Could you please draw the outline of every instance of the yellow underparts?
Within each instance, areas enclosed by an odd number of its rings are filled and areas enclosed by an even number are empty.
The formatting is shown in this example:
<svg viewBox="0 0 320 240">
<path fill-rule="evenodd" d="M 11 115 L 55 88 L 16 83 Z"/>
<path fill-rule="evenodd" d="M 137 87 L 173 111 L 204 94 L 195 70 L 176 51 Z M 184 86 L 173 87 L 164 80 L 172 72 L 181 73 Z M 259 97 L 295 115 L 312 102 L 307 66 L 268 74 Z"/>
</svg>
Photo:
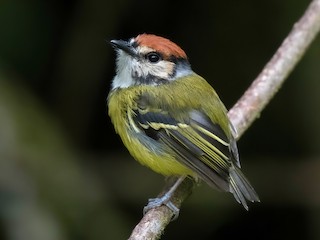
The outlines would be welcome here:
<svg viewBox="0 0 320 240">
<path fill-rule="evenodd" d="M 168 149 L 165 151 L 158 152 L 160 150 L 152 149 L 152 145 L 150 142 L 150 146 L 146 147 L 146 144 L 142 144 L 137 137 L 132 133 L 141 131 L 133 122 L 132 118 L 129 116 L 132 114 L 127 114 L 128 110 L 134 108 L 135 102 L 133 98 L 137 93 L 130 91 L 130 95 L 125 89 L 120 91 L 116 91 L 109 96 L 109 114 L 117 132 L 121 138 L 124 144 L 132 156 L 143 165 L 144 165 L 150 168 L 154 171 L 163 175 L 169 176 L 170 175 L 189 175 L 196 178 L 196 174 L 190 169 L 183 165 L 175 159 L 175 154 L 172 150 Z M 130 107 L 130 103 L 132 104 Z M 131 131 L 129 130 L 131 127 Z"/>
</svg>

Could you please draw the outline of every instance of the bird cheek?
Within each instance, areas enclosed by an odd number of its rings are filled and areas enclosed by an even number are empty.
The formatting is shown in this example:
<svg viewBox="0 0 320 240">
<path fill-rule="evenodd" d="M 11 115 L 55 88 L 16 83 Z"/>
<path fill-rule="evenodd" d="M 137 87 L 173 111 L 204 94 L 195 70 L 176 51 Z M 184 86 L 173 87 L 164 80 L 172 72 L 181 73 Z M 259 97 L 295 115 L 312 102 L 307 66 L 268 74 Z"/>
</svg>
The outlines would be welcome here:
<svg viewBox="0 0 320 240">
<path fill-rule="evenodd" d="M 168 76 L 171 76 L 174 72 L 174 64 L 167 64 L 166 67 L 166 71 L 168 74 Z"/>
<path fill-rule="evenodd" d="M 166 62 L 163 64 L 159 65 L 158 72 L 159 77 L 166 79 L 168 79 L 174 72 L 174 64 Z"/>
</svg>

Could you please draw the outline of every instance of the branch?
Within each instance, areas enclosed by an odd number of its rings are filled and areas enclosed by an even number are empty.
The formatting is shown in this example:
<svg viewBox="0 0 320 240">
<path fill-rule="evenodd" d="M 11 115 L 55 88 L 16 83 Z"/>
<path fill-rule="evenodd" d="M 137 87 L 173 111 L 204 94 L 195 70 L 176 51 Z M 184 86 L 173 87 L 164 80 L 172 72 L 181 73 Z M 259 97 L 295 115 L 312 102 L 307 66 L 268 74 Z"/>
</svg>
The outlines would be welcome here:
<svg viewBox="0 0 320 240">
<path fill-rule="evenodd" d="M 130 240 L 143 240 L 148 239 L 152 240 L 159 239 L 165 228 L 170 222 L 173 216 L 173 212 L 167 207 L 165 205 L 152 209 L 147 212 L 139 223 L 134 229 L 129 239 Z M 186 178 L 179 186 L 171 199 L 171 201 L 174 205 L 180 209 L 182 203 L 191 193 L 194 183 L 190 178 Z M 168 179 L 163 190 L 159 195 L 160 196 L 167 192 L 174 183 L 176 178 L 172 177 Z"/>
<path fill-rule="evenodd" d="M 299 21 L 295 23 L 293 29 L 278 49 L 274 55 L 251 85 L 241 98 L 229 112 L 228 114 L 231 121 L 237 130 L 239 137 L 245 132 L 265 107 L 280 88 L 288 76 L 302 57 L 316 36 L 320 29 L 320 0 L 313 0 Z"/>
<path fill-rule="evenodd" d="M 245 132 L 265 107 L 280 88 L 288 76 L 302 57 L 320 29 L 320 0 L 313 0 L 299 21 L 294 26 L 292 30 L 283 42 L 274 55 L 248 89 L 240 99 L 228 113 L 230 119 L 238 133 L 238 138 Z M 165 228 L 169 223 L 172 217 L 172 212 L 165 206 L 161 206 L 147 212 L 133 231 L 129 239 L 131 240 L 154 239 L 159 239 Z M 193 187 L 191 180 L 186 179 L 177 190 L 174 195 L 172 201 L 178 208 L 191 192 Z M 165 188 L 168 188 L 173 184 L 169 182 Z"/>
</svg>

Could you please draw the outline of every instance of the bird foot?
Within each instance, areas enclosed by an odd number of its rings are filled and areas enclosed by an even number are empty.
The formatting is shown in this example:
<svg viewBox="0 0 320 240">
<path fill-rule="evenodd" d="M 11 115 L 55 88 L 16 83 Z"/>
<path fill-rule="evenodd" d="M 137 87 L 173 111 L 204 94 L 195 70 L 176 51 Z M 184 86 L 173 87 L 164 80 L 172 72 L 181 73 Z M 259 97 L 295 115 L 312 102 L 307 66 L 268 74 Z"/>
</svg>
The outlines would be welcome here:
<svg viewBox="0 0 320 240">
<path fill-rule="evenodd" d="M 171 221 L 175 220 L 178 218 L 180 209 L 175 206 L 170 200 L 170 196 L 166 194 L 165 195 L 159 198 L 152 198 L 148 200 L 148 204 L 144 207 L 143 212 L 145 215 L 150 209 L 158 207 L 162 205 L 164 205 L 168 207 L 173 213 L 173 217 L 172 217 Z"/>
</svg>

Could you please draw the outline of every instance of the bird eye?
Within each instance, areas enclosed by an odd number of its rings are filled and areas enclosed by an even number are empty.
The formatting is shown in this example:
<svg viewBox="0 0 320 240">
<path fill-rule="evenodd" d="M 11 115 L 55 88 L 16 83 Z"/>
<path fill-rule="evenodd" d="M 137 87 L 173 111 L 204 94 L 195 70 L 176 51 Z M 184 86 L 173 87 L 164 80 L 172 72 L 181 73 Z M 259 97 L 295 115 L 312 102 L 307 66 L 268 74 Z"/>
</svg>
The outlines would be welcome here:
<svg viewBox="0 0 320 240">
<path fill-rule="evenodd" d="M 146 57 L 147 58 L 149 62 L 154 63 L 158 63 L 156 62 L 160 61 L 161 58 L 159 54 L 155 52 L 151 52 L 147 54 Z"/>
</svg>

